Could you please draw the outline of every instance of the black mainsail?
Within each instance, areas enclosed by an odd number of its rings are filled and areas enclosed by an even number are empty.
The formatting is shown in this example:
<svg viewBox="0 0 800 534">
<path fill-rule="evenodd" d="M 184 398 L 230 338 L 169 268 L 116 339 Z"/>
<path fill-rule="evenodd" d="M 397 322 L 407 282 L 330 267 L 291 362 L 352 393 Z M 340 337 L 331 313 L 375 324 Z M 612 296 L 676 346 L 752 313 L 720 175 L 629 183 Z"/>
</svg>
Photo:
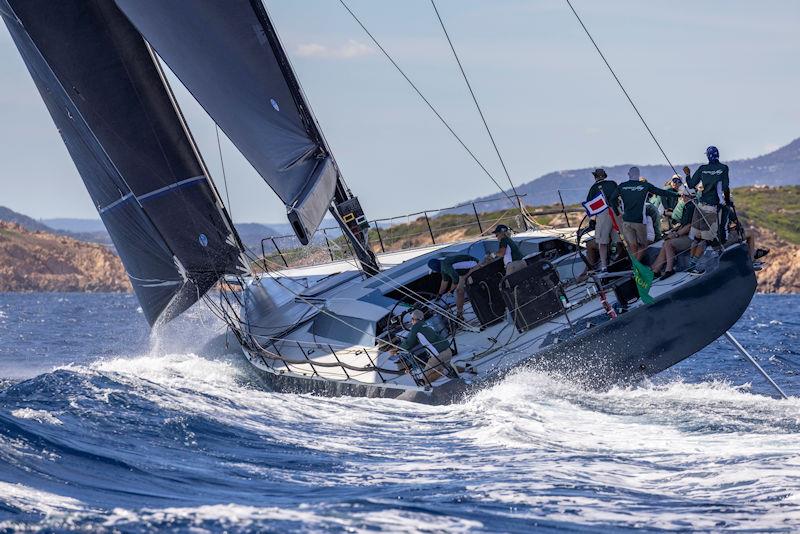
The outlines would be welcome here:
<svg viewBox="0 0 800 534">
<path fill-rule="evenodd" d="M 149 323 L 170 320 L 193 304 L 225 274 L 241 274 L 246 268 L 241 257 L 241 246 L 233 225 L 217 194 L 157 62 L 145 41 L 111 0 L 0 0 L 0 12 L 21 54 L 116 247 Z"/>
<path fill-rule="evenodd" d="M 285 204 L 290 222 L 302 243 L 307 244 L 330 205 L 338 180 L 338 171 L 328 151 L 272 24 L 260 0 L 237 0 L 198 2 L 178 0 L 117 0 L 117 4 L 170 68 Z"/>
<path fill-rule="evenodd" d="M 115 0 L 120 8 L 229 138 L 286 205 L 288 218 L 300 242 L 307 245 L 328 209 L 334 214 L 350 242 L 366 274 L 377 272 L 378 264 L 367 244 L 367 223 L 357 199 L 348 190 L 307 102 L 276 31 L 261 0 L 235 0 L 196 2 L 189 0 Z"/>
</svg>

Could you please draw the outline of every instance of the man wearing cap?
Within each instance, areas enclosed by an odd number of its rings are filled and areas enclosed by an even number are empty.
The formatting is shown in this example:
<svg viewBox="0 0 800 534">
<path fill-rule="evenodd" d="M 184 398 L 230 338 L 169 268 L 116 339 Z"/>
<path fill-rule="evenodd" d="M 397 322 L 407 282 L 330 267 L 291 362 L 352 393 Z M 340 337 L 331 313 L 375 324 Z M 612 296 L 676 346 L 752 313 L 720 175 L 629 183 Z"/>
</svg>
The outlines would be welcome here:
<svg viewBox="0 0 800 534">
<path fill-rule="evenodd" d="M 651 193 L 664 197 L 679 197 L 678 193 L 673 190 L 666 190 L 658 188 L 646 181 L 640 181 L 641 174 L 639 168 L 634 166 L 630 168 L 628 172 L 629 180 L 618 185 L 618 196 L 623 205 L 622 230 L 626 246 L 631 253 L 641 260 L 648 244 L 646 220 L 647 196 Z"/>
<path fill-rule="evenodd" d="M 412 326 L 408 335 L 398 348 L 406 352 L 418 345 L 422 345 L 430 354 L 424 370 L 426 381 L 431 382 L 445 374 L 445 370 L 453 356 L 449 341 L 438 334 L 424 323 L 424 312 L 418 309 L 412 312 L 411 317 Z M 392 348 L 389 352 L 394 355 L 398 352 L 397 348 Z"/>
<path fill-rule="evenodd" d="M 709 146 L 706 150 L 706 155 L 709 163 L 699 166 L 692 176 L 689 167 L 683 167 L 688 187 L 697 189 L 701 193 L 699 198 L 692 225 L 694 229 L 695 243 L 692 248 L 689 274 L 702 274 L 703 270 L 697 267 L 697 261 L 703 253 L 707 243 L 720 242 L 718 234 L 720 226 L 719 219 L 721 204 L 733 207 L 730 195 L 728 166 L 719 162 L 719 150 L 714 146 Z"/>
<path fill-rule="evenodd" d="M 611 215 L 608 210 L 606 210 L 594 217 L 595 233 L 595 242 L 597 243 L 600 257 L 600 272 L 607 271 L 608 265 L 608 256 L 609 246 L 612 241 L 614 230 Z M 617 184 L 612 180 L 608 179 L 606 171 L 602 168 L 598 168 L 592 172 L 595 182 L 590 188 L 587 195 L 587 202 L 593 199 L 602 191 L 609 206 L 609 209 L 613 209 L 615 214 L 619 214 L 616 203 L 617 191 Z"/>
<path fill-rule="evenodd" d="M 520 250 L 518 245 L 511 239 L 509 227 L 503 224 L 498 224 L 494 230 L 494 235 L 499 241 L 499 247 L 495 257 L 501 257 L 505 266 L 506 274 L 511 274 L 526 267 L 526 263 Z"/>
<path fill-rule="evenodd" d="M 455 288 L 456 296 L 457 315 L 459 318 L 463 317 L 463 309 L 465 298 L 465 285 L 467 275 L 479 265 L 478 259 L 466 254 L 456 254 L 442 259 L 432 259 L 428 261 L 428 266 L 432 272 L 437 272 L 441 273 L 442 279 L 438 295 L 442 295 Z"/>
<path fill-rule="evenodd" d="M 661 203 L 664 210 L 664 216 L 668 224 L 670 224 L 671 218 L 679 200 L 678 198 L 666 197 L 668 198 L 663 198 Z M 680 188 L 683 184 L 682 179 L 676 173 L 664 186 L 680 193 Z"/>
<path fill-rule="evenodd" d="M 681 186 L 679 192 L 683 206 L 683 211 L 677 228 L 666 233 L 664 242 L 661 251 L 651 267 L 654 273 L 659 274 L 662 280 L 668 278 L 674 274 L 674 261 L 676 256 L 689 250 L 692 245 L 692 240 L 689 236 L 692 226 L 692 222 L 695 209 L 695 205 L 692 194 L 686 187 Z M 662 266 L 664 269 L 662 274 L 661 272 Z"/>
</svg>

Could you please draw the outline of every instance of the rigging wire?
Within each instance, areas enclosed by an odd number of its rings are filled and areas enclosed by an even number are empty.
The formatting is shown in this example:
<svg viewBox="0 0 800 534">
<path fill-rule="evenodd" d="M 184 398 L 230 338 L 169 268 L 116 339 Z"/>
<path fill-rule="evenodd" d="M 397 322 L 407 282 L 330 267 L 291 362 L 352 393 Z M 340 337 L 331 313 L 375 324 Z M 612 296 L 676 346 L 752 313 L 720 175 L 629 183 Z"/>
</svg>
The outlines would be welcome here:
<svg viewBox="0 0 800 534">
<path fill-rule="evenodd" d="M 468 89 L 495 151 L 514 194 L 517 199 L 521 202 L 515 186 L 493 135 L 467 75 L 448 32 L 443 21 L 443 19 L 436 5 L 435 0 L 430 1 L 439 22 Z"/>
<path fill-rule="evenodd" d="M 399 65 L 368 29 L 358 17 L 343 0 L 339 0 L 340 3 L 394 67 L 403 77 L 417 94 L 430 109 L 481 169 L 500 190 L 513 205 L 516 204 L 505 190 L 450 125 Z"/>
<path fill-rule="evenodd" d="M 221 147 L 220 137 L 219 130 L 219 126 L 215 123 L 216 140 L 217 142 L 222 174 L 225 188 L 226 199 L 227 203 L 227 208 L 230 214 L 231 218 L 233 218 L 232 207 L 230 200 L 225 167 L 223 155 Z"/>
<path fill-rule="evenodd" d="M 679 174 L 670 160 L 663 148 L 632 99 L 596 42 L 581 18 L 573 6 L 570 0 L 565 0 L 571 10 L 605 64 L 636 113 L 663 156 L 675 174 Z"/>
</svg>

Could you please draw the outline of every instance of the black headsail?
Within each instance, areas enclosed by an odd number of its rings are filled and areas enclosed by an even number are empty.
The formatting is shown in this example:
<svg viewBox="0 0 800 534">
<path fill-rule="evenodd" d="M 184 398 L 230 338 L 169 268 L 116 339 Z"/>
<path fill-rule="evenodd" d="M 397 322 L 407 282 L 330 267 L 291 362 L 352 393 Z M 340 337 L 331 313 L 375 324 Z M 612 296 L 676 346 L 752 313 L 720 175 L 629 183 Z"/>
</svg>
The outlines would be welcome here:
<svg viewBox="0 0 800 534">
<path fill-rule="evenodd" d="M 196 301 L 225 274 L 238 274 L 244 269 L 239 240 L 213 186 L 153 54 L 144 40 L 111 0 L 0 0 L 0 11 L 116 247 L 149 323 L 170 320 Z"/>
<path fill-rule="evenodd" d="M 160 56 L 286 205 L 288 218 L 301 242 L 306 245 L 334 199 L 344 219 L 349 219 L 354 213 L 347 210 L 356 204 L 356 218 L 364 216 L 356 202 L 352 202 L 335 163 L 321 134 L 272 23 L 261 0 L 234 0 L 198 2 L 190 0 L 116 0 L 117 4 Z M 371 250 L 366 252 L 363 239 L 356 242 L 356 251 L 363 263 L 375 263 Z M 353 230 L 362 239 L 361 231 L 356 224 L 343 224 L 346 232 Z"/>
</svg>

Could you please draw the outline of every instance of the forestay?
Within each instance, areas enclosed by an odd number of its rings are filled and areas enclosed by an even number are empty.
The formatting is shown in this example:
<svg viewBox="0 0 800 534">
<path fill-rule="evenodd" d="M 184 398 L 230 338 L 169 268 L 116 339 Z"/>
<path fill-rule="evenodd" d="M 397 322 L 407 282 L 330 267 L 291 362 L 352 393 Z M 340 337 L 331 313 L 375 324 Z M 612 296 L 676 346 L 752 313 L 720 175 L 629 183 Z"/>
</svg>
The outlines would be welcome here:
<svg viewBox="0 0 800 534">
<path fill-rule="evenodd" d="M 200 2 L 188 0 L 116 0 L 117 4 L 182 82 L 286 205 L 289 219 L 299 239 L 306 245 L 330 205 L 335 190 L 338 174 L 273 26 L 261 0 L 235 0 Z"/>
<path fill-rule="evenodd" d="M 241 273 L 239 238 L 214 189 L 153 54 L 140 35 L 110 0 L 0 0 L 0 11 L 116 247 L 149 323 L 171 319 L 200 298 L 222 275 Z"/>
</svg>

